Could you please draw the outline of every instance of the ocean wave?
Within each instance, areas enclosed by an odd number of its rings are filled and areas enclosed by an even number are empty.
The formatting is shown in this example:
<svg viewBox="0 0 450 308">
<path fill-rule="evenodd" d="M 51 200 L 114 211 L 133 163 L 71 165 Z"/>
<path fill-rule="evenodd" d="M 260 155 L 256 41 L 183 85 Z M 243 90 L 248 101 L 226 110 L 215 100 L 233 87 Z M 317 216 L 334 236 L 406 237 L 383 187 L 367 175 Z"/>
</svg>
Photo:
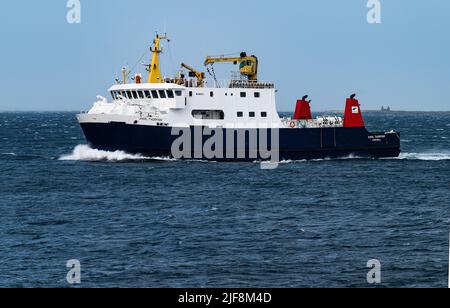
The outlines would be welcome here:
<svg viewBox="0 0 450 308">
<path fill-rule="evenodd" d="M 129 154 L 123 151 L 119 151 L 111 152 L 93 149 L 87 145 L 77 145 L 71 154 L 61 156 L 58 160 L 65 161 L 115 161 L 138 160 L 146 160 L 151 158 L 138 155 Z"/>
<path fill-rule="evenodd" d="M 450 160 L 450 153 L 433 153 L 429 152 L 431 153 L 401 153 L 399 157 L 396 159 L 405 160 L 416 160 L 431 161 L 435 161 Z"/>
<path fill-rule="evenodd" d="M 450 153 L 433 153 L 401 153 L 399 157 L 395 158 L 383 158 L 382 160 L 409 160 L 432 161 L 439 161 L 450 160 Z M 350 160 L 363 160 L 365 159 L 372 160 L 371 158 L 359 157 L 354 155 L 350 155 L 338 158 L 330 158 L 307 160 L 286 160 L 280 161 L 280 164 L 305 163 L 308 162 L 325 162 L 329 161 Z"/>
<path fill-rule="evenodd" d="M 158 161 L 162 161 L 171 162 L 178 161 L 178 159 L 167 157 L 146 157 L 143 159 L 147 160 Z"/>
<path fill-rule="evenodd" d="M 333 158 L 328 157 L 324 158 L 316 159 L 311 159 L 291 160 L 282 160 L 278 163 L 281 164 L 286 164 L 299 163 L 318 162 L 341 161 L 339 160 L 353 160 L 370 159 L 370 158 L 358 156 L 353 154 L 351 154 L 351 155 Z M 260 161 L 255 161 L 252 163 L 263 163 Z"/>
<path fill-rule="evenodd" d="M 176 161 L 178 160 L 168 157 L 149 157 L 137 154 L 130 154 L 123 151 L 116 151 L 112 152 L 93 149 L 87 145 L 77 145 L 71 154 L 61 156 L 57 160 L 64 161 L 107 161 L 111 162 L 124 161 L 143 160 L 148 161 Z"/>
<path fill-rule="evenodd" d="M 149 157 L 137 154 L 130 154 L 123 151 L 118 151 L 112 152 L 93 149 L 87 145 L 77 145 L 74 149 L 71 154 L 63 155 L 57 159 L 61 161 L 107 161 L 111 162 L 120 161 L 142 160 L 151 161 L 177 161 L 177 159 L 165 157 Z M 399 160 L 411 160 L 434 161 L 450 160 L 450 153 L 434 153 L 431 152 L 427 153 L 401 153 L 399 157 L 392 159 Z M 350 160 L 366 159 L 368 158 L 360 157 L 353 155 L 337 158 L 329 158 L 309 160 L 283 160 L 278 163 L 283 164 L 300 163 L 311 162 L 318 162 L 338 160 Z M 1 155 L 7 155 L 16 156 L 16 153 L 1 153 Z M 261 163 L 261 161 L 254 161 L 254 163 Z M 197 162 L 203 162 L 195 160 L 191 160 Z"/>
</svg>

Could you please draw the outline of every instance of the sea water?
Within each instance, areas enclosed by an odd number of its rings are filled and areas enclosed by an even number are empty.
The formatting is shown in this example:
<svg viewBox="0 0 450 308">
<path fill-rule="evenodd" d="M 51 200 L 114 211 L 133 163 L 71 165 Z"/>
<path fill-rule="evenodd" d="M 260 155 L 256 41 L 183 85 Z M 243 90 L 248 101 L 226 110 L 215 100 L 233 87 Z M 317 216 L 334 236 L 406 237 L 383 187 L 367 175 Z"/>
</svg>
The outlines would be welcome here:
<svg viewBox="0 0 450 308">
<path fill-rule="evenodd" d="M 448 247 L 450 224 L 450 113 L 365 113 L 368 129 L 375 131 L 399 130 L 402 134 L 402 153 L 399 158 L 378 160 L 349 157 L 333 160 L 285 161 L 276 170 L 261 170 L 258 163 L 215 163 L 176 160 L 117 152 L 99 151 L 88 147 L 73 113 L 0 113 L 0 287 L 66 287 L 67 261 L 75 259 L 81 262 L 81 286 L 88 287 L 367 287 L 368 260 L 376 259 L 381 262 L 382 287 L 447 287 Z"/>
</svg>

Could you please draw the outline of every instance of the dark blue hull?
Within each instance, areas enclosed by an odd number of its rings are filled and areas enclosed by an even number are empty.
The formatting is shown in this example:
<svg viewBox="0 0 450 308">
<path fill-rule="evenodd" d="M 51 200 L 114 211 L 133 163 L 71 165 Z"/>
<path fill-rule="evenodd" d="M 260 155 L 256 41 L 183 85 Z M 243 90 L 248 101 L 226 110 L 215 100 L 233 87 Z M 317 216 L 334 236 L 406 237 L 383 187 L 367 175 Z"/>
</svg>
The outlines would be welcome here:
<svg viewBox="0 0 450 308">
<path fill-rule="evenodd" d="M 304 160 L 345 157 L 350 156 L 373 158 L 398 157 L 400 153 L 400 133 L 370 133 L 364 128 L 311 128 L 307 129 L 279 129 L 279 160 Z M 111 123 L 107 124 L 95 123 L 82 123 L 81 126 L 90 146 L 99 150 L 114 151 L 119 150 L 134 154 L 140 154 L 151 157 L 172 157 L 172 145 L 179 135 L 172 135 L 172 127 L 129 125 L 122 123 Z M 260 159 L 266 160 L 266 156 L 260 156 L 249 136 L 260 131 L 246 130 L 244 151 L 237 153 L 237 130 L 231 130 L 236 137 L 233 146 L 234 154 L 211 158 L 193 150 L 183 158 L 188 159 L 239 161 L 254 161 Z M 271 135 L 270 131 L 262 136 L 269 135 L 264 144 L 265 148 L 271 150 Z M 222 134 L 224 141 L 224 153 L 227 153 L 225 136 L 231 131 L 222 129 Z M 202 146 L 212 136 L 202 136 Z M 194 143 L 194 128 L 191 128 L 192 145 Z M 258 141 L 257 149 L 260 145 L 261 136 Z"/>
</svg>

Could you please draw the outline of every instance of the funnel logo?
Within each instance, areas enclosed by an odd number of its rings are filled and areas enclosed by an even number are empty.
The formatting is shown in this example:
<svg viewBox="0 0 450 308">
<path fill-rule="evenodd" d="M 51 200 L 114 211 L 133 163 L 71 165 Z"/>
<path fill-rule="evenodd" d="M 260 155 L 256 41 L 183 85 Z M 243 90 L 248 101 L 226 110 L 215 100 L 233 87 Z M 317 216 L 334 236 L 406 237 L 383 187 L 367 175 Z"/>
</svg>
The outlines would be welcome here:
<svg viewBox="0 0 450 308">
<path fill-rule="evenodd" d="M 352 109 L 352 113 L 354 114 L 358 114 L 359 112 L 359 108 L 357 106 L 353 106 Z"/>
</svg>

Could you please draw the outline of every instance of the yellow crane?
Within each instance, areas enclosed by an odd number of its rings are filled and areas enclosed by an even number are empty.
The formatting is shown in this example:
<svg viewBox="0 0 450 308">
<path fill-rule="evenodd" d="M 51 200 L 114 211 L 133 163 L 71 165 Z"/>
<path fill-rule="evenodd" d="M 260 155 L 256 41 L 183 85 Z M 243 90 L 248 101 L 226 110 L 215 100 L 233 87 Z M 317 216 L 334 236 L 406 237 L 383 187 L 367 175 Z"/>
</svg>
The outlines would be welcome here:
<svg viewBox="0 0 450 308">
<path fill-rule="evenodd" d="M 194 77 L 196 78 L 198 82 L 197 86 L 199 87 L 203 87 L 205 78 L 205 74 L 204 72 L 200 72 L 189 66 L 184 63 L 182 63 L 181 66 L 189 71 L 189 77 Z"/>
<path fill-rule="evenodd" d="M 242 52 L 239 57 L 207 57 L 205 61 L 205 66 L 211 65 L 215 63 L 223 63 L 228 62 L 236 64 L 240 63 L 240 73 L 248 78 L 249 81 L 256 81 L 258 80 L 257 76 L 258 72 L 258 59 L 255 55 L 249 56 L 244 52 Z"/>
</svg>

